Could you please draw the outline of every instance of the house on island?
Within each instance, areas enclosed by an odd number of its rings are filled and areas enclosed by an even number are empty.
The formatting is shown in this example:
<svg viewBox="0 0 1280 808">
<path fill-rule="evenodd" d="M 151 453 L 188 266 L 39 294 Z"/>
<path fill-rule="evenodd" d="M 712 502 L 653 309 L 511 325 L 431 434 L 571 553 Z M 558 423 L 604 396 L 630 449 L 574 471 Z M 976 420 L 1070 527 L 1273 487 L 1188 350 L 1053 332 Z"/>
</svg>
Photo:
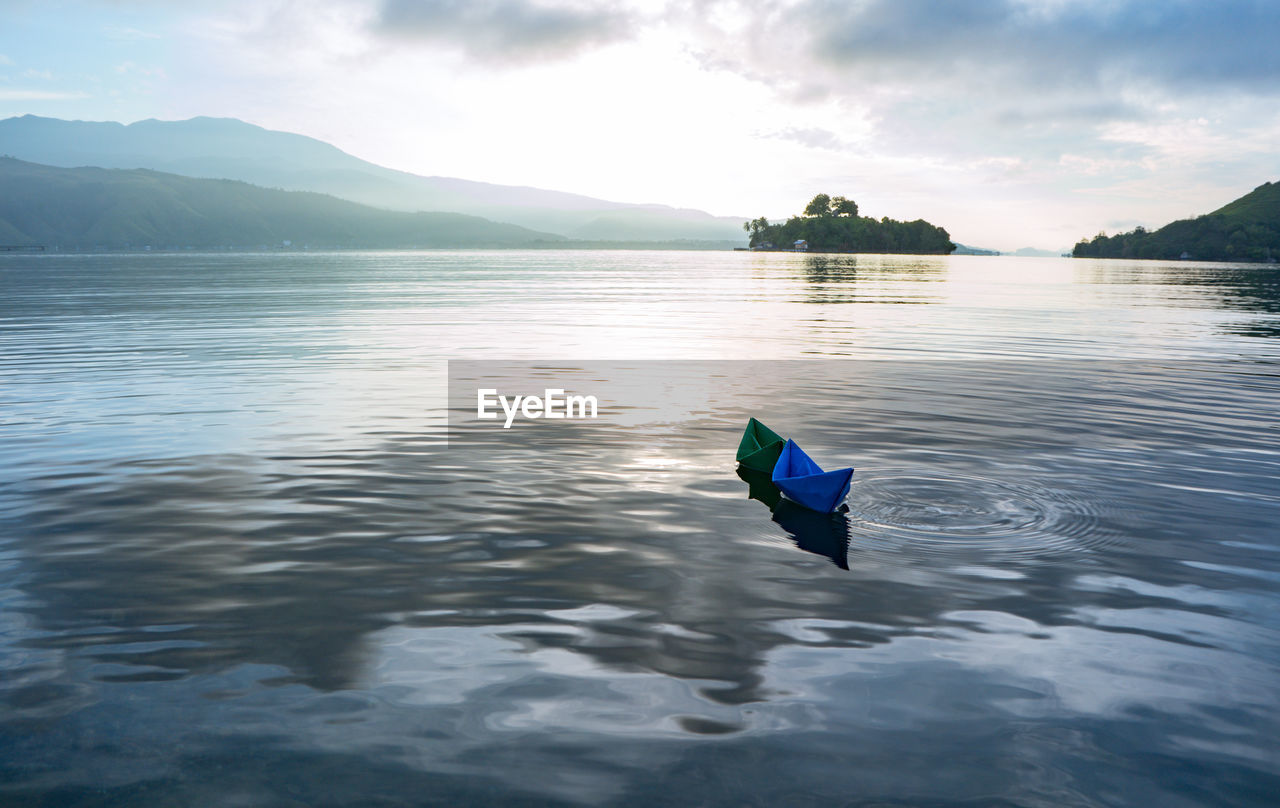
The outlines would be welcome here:
<svg viewBox="0 0 1280 808">
<path fill-rule="evenodd" d="M 800 239 L 795 241 L 793 247 L 794 251 L 807 251 L 809 246 L 807 240 Z"/>
</svg>

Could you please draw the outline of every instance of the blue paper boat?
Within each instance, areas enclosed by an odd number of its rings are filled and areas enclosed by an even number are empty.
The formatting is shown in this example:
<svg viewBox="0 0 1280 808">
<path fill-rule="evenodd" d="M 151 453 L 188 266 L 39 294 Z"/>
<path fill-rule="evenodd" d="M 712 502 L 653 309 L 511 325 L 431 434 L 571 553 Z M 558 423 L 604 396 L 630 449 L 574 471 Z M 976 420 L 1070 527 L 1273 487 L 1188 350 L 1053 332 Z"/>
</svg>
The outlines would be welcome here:
<svg viewBox="0 0 1280 808">
<path fill-rule="evenodd" d="M 772 473 L 772 480 L 787 498 L 814 511 L 829 513 L 835 511 L 848 494 L 853 473 L 852 467 L 825 472 L 790 438 L 784 446 Z"/>
</svg>

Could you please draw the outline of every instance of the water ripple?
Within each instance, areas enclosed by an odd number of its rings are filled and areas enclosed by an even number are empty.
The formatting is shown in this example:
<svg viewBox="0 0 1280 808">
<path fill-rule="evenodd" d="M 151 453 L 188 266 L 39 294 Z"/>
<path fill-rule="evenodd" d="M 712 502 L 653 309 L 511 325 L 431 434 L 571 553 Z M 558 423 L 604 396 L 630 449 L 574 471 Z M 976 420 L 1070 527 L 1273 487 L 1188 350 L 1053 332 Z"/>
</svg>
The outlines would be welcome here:
<svg viewBox="0 0 1280 808">
<path fill-rule="evenodd" d="M 1094 495 L 1087 499 L 1061 489 L 1053 488 L 1031 481 L 1011 482 L 973 475 L 943 474 L 935 470 L 902 468 L 859 471 L 851 488 L 848 503 L 852 543 L 860 549 L 889 551 L 910 556 L 977 551 L 1011 556 L 1037 556 L 1089 550 L 1114 542 L 1115 536 L 1103 527 L 1103 504 Z"/>
</svg>

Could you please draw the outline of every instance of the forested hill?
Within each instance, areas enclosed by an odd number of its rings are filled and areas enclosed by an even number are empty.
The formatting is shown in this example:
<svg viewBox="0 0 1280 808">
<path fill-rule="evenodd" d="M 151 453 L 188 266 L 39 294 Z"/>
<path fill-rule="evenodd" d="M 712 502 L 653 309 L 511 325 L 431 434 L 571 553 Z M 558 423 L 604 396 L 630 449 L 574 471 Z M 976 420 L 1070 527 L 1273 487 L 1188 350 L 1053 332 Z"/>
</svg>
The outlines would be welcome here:
<svg viewBox="0 0 1280 808">
<path fill-rule="evenodd" d="M 1102 234 L 1076 244 L 1072 254 L 1077 257 L 1156 259 L 1173 260 L 1183 258 L 1205 261 L 1262 262 L 1280 261 L 1280 183 L 1269 182 L 1258 187 L 1248 194 L 1210 213 L 1193 219 L 1179 220 L 1151 232 L 1142 228 L 1108 237 Z"/>
<path fill-rule="evenodd" d="M 743 226 L 750 236 L 750 246 L 754 249 L 790 250 L 799 242 L 805 242 L 804 249 L 813 252 L 856 253 L 950 254 L 956 247 L 946 230 L 919 219 L 907 222 L 858 216 L 858 206 L 853 200 L 819 193 L 806 207 L 802 215 L 791 217 L 784 223 L 772 224 L 764 217 L 746 222 Z"/>
<path fill-rule="evenodd" d="M 146 170 L 51 167 L 0 157 L 0 245 L 42 245 L 49 249 L 236 248 L 281 247 L 287 242 L 296 247 L 325 248 L 508 247 L 563 240 L 559 236 L 455 213 L 411 213 L 386 211 L 316 193 L 273 190 L 229 180 L 198 179 Z"/>
</svg>

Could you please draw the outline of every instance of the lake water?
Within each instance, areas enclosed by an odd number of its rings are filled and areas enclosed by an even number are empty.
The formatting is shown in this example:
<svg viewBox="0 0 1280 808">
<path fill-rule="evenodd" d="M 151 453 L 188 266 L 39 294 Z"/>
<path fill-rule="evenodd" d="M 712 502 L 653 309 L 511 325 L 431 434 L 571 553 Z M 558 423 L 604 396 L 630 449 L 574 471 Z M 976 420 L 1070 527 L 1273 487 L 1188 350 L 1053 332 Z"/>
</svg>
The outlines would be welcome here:
<svg viewBox="0 0 1280 808">
<path fill-rule="evenodd" d="M 1280 280 L 1275 267 L 1049 259 L 649 252 L 458 252 L 237 255 L 0 256 L 0 804 L 17 806 L 750 805 L 1265 806 L 1280 796 Z M 857 467 L 846 513 L 823 517 L 777 500 L 767 483 L 738 476 L 733 453 L 748 415 L 796 439 L 823 465 Z M 598 421 L 522 421 L 507 431 L 469 418 L 475 388 L 598 390 L 604 411 Z"/>
</svg>

